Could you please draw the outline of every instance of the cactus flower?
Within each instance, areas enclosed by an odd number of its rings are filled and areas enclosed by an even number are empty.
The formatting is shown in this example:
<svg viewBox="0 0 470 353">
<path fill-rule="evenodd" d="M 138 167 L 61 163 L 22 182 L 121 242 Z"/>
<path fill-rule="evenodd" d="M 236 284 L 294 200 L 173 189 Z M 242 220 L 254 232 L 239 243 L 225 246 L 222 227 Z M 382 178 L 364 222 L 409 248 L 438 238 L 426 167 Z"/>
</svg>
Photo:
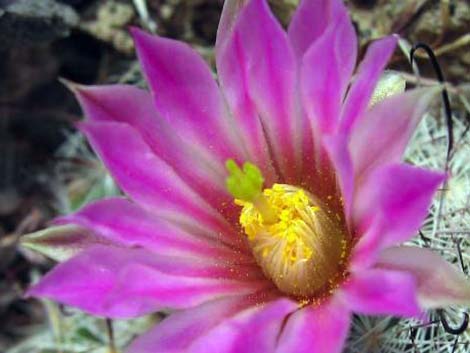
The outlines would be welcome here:
<svg viewBox="0 0 470 353">
<path fill-rule="evenodd" d="M 78 125 L 126 196 L 100 200 L 57 220 L 58 224 L 80 226 L 90 239 L 76 255 L 61 263 L 30 289 L 29 294 L 77 307 L 91 314 L 113 318 L 129 318 L 171 308 L 169 316 L 131 344 L 128 353 L 227 353 L 231 352 L 274 353 L 332 353 L 342 351 L 353 313 L 406 316 L 416 316 L 426 309 L 470 302 L 470 286 L 462 274 L 429 249 L 399 245 L 415 235 L 445 174 L 402 163 L 403 153 L 414 130 L 437 89 L 414 89 L 373 102 L 373 92 L 398 40 L 393 35 L 373 42 L 356 69 L 357 37 L 345 7 L 340 0 L 302 0 L 286 32 L 272 14 L 265 0 L 226 0 L 216 42 L 217 82 L 203 59 L 187 44 L 132 29 L 136 50 L 149 90 L 123 85 L 72 87 L 87 118 Z"/>
</svg>

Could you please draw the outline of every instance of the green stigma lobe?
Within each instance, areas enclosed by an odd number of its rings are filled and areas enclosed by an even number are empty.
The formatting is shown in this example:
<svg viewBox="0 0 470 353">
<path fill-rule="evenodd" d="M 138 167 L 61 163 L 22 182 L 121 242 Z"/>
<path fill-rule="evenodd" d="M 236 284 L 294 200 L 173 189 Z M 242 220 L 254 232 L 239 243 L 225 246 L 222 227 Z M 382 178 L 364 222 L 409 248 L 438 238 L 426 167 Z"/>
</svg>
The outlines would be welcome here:
<svg viewBox="0 0 470 353">
<path fill-rule="evenodd" d="M 226 180 L 226 187 L 230 194 L 236 199 L 251 202 L 261 193 L 264 179 L 258 167 L 251 163 L 247 162 L 243 163 L 243 171 L 232 158 L 226 161 L 226 167 L 229 173 L 229 175 Z"/>
</svg>

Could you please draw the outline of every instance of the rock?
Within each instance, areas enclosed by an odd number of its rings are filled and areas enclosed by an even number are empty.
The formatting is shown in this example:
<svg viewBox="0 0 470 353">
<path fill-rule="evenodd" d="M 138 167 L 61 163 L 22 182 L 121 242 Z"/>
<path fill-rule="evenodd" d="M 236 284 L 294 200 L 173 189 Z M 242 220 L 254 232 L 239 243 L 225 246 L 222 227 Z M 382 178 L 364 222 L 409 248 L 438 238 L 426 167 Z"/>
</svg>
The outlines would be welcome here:
<svg viewBox="0 0 470 353">
<path fill-rule="evenodd" d="M 68 36 L 70 28 L 77 26 L 79 18 L 76 12 L 69 6 L 57 2 L 53 0 L 22 0 L 10 1 L 0 0 L 0 40 L 3 50 L 9 47 L 15 46 L 22 46 L 44 42 L 48 42 L 58 38 Z"/>
</svg>

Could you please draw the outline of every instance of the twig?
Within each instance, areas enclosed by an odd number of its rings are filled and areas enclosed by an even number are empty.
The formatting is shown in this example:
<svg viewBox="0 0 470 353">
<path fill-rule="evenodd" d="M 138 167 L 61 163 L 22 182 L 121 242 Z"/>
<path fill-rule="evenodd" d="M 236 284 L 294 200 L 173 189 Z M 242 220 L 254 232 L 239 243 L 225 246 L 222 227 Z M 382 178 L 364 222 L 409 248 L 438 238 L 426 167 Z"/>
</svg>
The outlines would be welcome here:
<svg viewBox="0 0 470 353">
<path fill-rule="evenodd" d="M 117 353 L 116 345 L 115 344 L 114 333 L 113 324 L 111 319 L 107 318 L 108 319 L 105 319 L 107 335 L 108 335 L 108 341 L 109 353 Z"/>
<path fill-rule="evenodd" d="M 155 33 L 157 29 L 157 25 L 150 16 L 148 12 L 147 7 L 146 0 L 133 0 L 134 5 L 139 16 L 144 25 L 150 32 Z"/>
</svg>

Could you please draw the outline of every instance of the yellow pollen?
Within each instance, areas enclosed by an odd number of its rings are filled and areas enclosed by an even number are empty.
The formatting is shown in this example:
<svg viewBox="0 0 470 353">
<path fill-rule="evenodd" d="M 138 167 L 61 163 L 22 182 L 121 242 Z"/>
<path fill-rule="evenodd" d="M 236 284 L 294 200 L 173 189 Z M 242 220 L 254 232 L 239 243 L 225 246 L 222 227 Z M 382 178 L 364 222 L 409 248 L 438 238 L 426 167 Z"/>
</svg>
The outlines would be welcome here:
<svg viewBox="0 0 470 353">
<path fill-rule="evenodd" d="M 319 200 L 302 189 L 293 186 L 282 184 L 275 184 L 270 188 L 265 189 L 251 201 L 235 199 L 236 204 L 243 207 L 239 219 L 258 262 L 267 276 L 273 280 L 279 289 L 289 294 L 302 297 L 309 297 L 325 287 L 333 287 L 340 268 L 344 264 L 348 251 L 343 229 L 336 217 L 330 217 L 330 213 Z"/>
<path fill-rule="evenodd" d="M 346 261 L 349 255 L 349 243 L 343 219 L 338 212 L 332 212 L 324 202 L 301 188 L 284 184 L 275 184 L 270 188 L 263 189 L 264 179 L 259 169 L 248 161 L 240 167 L 234 160 L 228 160 L 226 164 L 228 175 L 226 182 L 227 189 L 233 196 L 236 204 L 242 207 L 239 220 L 252 249 L 253 255 L 267 277 L 271 279 L 280 291 L 299 299 L 299 304 L 319 302 L 332 293 L 345 276 Z M 336 196 L 327 196 L 328 203 Z"/>
<path fill-rule="evenodd" d="M 243 210 L 240 216 L 240 222 L 243 227 L 248 238 L 252 240 L 259 234 L 266 231 L 278 240 L 283 241 L 282 257 L 286 265 L 292 265 L 299 261 L 307 261 L 313 256 L 313 249 L 303 240 L 304 236 L 303 231 L 307 226 L 301 214 L 306 214 L 309 216 L 320 209 L 318 206 L 310 206 L 308 198 L 302 188 L 292 192 L 286 192 L 284 187 L 279 184 L 274 184 L 272 188 L 264 190 L 262 196 L 264 207 L 269 208 L 269 213 L 264 209 L 260 209 L 257 204 L 235 199 L 236 204 L 243 206 Z M 269 256 L 269 246 L 262 250 L 263 257 Z M 272 218 L 271 213 L 274 213 L 277 217 Z M 265 218 L 268 213 L 269 219 Z"/>
</svg>

